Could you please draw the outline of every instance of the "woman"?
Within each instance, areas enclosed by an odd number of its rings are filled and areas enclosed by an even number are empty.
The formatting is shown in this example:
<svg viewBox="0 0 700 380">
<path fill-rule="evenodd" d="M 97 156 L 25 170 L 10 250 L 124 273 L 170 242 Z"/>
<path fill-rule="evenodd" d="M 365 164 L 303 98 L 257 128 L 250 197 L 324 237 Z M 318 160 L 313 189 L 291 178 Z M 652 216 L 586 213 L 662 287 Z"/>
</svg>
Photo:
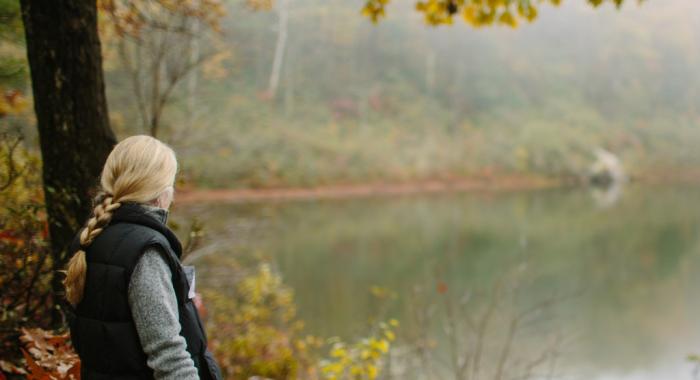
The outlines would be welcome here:
<svg viewBox="0 0 700 380">
<path fill-rule="evenodd" d="M 83 380 L 102 379 L 221 379 L 220 371 L 206 347 L 206 336 L 192 298 L 194 294 L 194 274 L 180 264 L 181 244 L 165 223 L 173 196 L 177 164 L 173 150 L 161 142 L 149 136 L 132 136 L 117 144 L 108 157 L 101 175 L 101 191 L 95 199 L 93 213 L 76 237 L 72 249 L 75 253 L 68 265 L 64 282 L 67 300 L 73 307 L 69 316 L 71 339 L 81 359 L 81 375 Z"/>
</svg>

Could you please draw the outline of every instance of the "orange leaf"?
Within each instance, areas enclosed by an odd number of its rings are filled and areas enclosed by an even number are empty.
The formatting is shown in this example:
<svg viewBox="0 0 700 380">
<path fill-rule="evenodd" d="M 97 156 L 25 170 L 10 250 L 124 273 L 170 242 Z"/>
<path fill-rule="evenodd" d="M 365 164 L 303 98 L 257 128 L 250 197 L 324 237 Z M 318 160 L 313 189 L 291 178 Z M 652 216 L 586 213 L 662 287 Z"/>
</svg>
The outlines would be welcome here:
<svg viewBox="0 0 700 380">
<path fill-rule="evenodd" d="M 81 367 L 81 363 L 82 362 L 78 361 L 73 364 L 73 366 L 67 371 L 68 379 L 74 380 L 78 380 L 80 379 Z"/>
<path fill-rule="evenodd" d="M 25 349 L 21 349 L 27 365 L 29 372 L 27 375 L 27 380 L 51 380 L 50 374 L 48 373 L 41 367 L 36 363 L 32 357 Z"/>
</svg>

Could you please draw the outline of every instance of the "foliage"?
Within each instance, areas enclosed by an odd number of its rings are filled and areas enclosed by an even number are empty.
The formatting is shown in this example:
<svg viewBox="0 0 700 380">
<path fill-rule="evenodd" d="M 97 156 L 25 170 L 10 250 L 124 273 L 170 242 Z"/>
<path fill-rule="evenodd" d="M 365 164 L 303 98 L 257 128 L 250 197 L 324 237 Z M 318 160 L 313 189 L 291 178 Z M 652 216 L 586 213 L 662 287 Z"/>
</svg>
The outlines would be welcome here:
<svg viewBox="0 0 700 380">
<path fill-rule="evenodd" d="M 0 210 L 0 286 L 3 290 L 0 296 L 0 357 L 11 359 L 18 358 L 21 354 L 18 348 L 19 328 L 26 326 L 46 326 L 50 319 L 52 301 L 50 291 L 51 258 L 48 243 L 48 229 L 43 204 L 43 194 L 41 190 L 41 168 L 40 157 L 26 140 L 24 130 L 29 124 L 29 101 L 24 94 L 27 78 L 27 68 L 19 3 L 15 1 L 0 0 L 0 87 L 0 202 L 3 206 Z"/>
<path fill-rule="evenodd" d="M 80 380 L 80 359 L 71 347 L 69 333 L 57 334 L 39 328 L 29 329 L 23 328 L 20 340 L 23 345 L 22 351 L 24 359 L 24 367 L 19 367 L 7 362 L 0 361 L 1 369 L 12 374 L 24 375 L 27 380 Z"/>
<path fill-rule="evenodd" d="M 204 292 L 208 318 L 207 325 L 210 335 L 210 346 L 217 357 L 226 378 L 237 379 L 248 379 L 254 377 L 278 379 L 375 379 L 395 337 L 394 329 L 398 326 L 398 321 L 392 319 L 387 323 L 379 323 L 374 334 L 351 344 L 336 337 L 326 340 L 303 333 L 303 322 L 298 318 L 293 291 L 281 279 L 268 263 L 262 262 L 253 271 L 245 273 L 236 261 L 225 262 L 217 261 L 217 268 L 225 268 L 230 280 L 232 272 L 239 274 L 230 290 L 209 289 Z M 323 359 L 320 349 L 329 344 L 329 357 Z"/>
<path fill-rule="evenodd" d="M 11 0 L 0 0 L 0 39 L 6 40 L 9 39 L 18 39 L 22 32 L 22 28 L 19 2 Z"/>
<path fill-rule="evenodd" d="M 25 111 L 27 102 L 23 94 L 23 88 L 26 82 L 27 72 L 26 56 L 23 44 L 23 31 L 19 6 L 19 2 L 10 0 L 0 0 L 0 118 L 19 115 Z"/>
<path fill-rule="evenodd" d="M 202 49 L 226 54 L 217 66 L 224 75 L 201 75 L 194 94 L 197 117 L 192 127 L 173 134 L 191 117 L 189 85 L 176 88 L 166 112 L 167 135 L 162 135 L 176 147 L 185 173 L 199 186 L 254 188 L 390 181 L 397 182 L 469 177 L 486 175 L 577 176 L 589 167 L 594 149 L 601 147 L 618 155 L 632 175 L 661 167 L 693 166 L 700 162 L 700 155 L 694 147 L 700 142 L 695 101 L 700 82 L 694 62 L 698 62 L 697 33 L 688 33 L 687 15 L 699 12 L 698 3 L 676 0 L 670 3 L 647 2 L 645 6 L 595 11 L 574 1 L 565 2 L 531 27 L 515 31 L 490 28 L 472 32 L 462 25 L 434 30 L 409 17 L 414 11 L 393 3 L 386 11 L 395 15 L 376 27 L 368 27 L 353 5 L 341 0 L 301 0 L 289 2 L 289 36 L 277 96 L 272 102 L 258 97 L 267 86 L 276 44 L 275 14 L 249 11 L 243 3 L 229 4 L 228 15 L 243 14 L 247 17 L 223 17 L 218 41 L 202 40 Z M 127 75 L 120 67 L 108 72 L 110 109 L 121 134 L 143 133 Z"/>
<path fill-rule="evenodd" d="M 99 4 L 100 10 L 107 15 L 110 22 L 106 27 L 112 28 L 117 35 L 121 37 L 127 36 L 136 39 L 141 39 L 149 30 L 183 28 L 184 20 L 192 18 L 200 20 L 208 24 L 211 28 L 218 29 L 220 20 L 224 13 L 223 3 L 219 0 L 184 1 L 164 0 L 151 1 L 131 0 L 101 0 Z M 174 16 L 179 22 L 174 24 L 170 22 Z M 184 33 L 185 30 L 178 30 Z"/>
<path fill-rule="evenodd" d="M 51 302 L 49 278 L 51 263 L 50 252 L 47 241 L 48 231 L 43 206 L 43 197 L 39 175 L 39 160 L 37 156 L 27 151 L 19 134 L 5 131 L 0 138 L 0 179 L 1 183 L 0 196 L 0 203 L 7 206 L 0 211 L 0 288 L 4 289 L 0 296 L 2 311 L 0 315 L 0 339 L 3 343 L 0 349 L 0 354 L 11 356 L 18 354 L 16 346 L 17 331 L 21 326 L 32 325 L 44 326 L 48 323 Z"/>
<path fill-rule="evenodd" d="M 558 6 L 562 0 L 426 0 L 416 1 L 416 9 L 423 14 L 425 22 L 430 25 L 448 25 L 453 23 L 454 17 L 460 15 L 469 24 L 475 27 L 498 24 L 516 27 L 519 19 L 530 22 L 534 21 L 538 14 L 538 6 L 542 3 L 550 3 Z M 380 18 L 384 17 L 386 13 L 385 9 L 390 0 L 367 0 L 362 13 L 376 23 Z M 587 0 L 595 8 L 607 0 Z M 624 0 L 608 0 L 618 7 L 622 6 Z"/>
<path fill-rule="evenodd" d="M 200 40 L 207 30 L 219 31 L 219 23 L 224 14 L 223 4 L 220 0 L 186 1 L 161 0 L 155 1 L 127 0 L 102 0 L 99 5 L 103 20 L 101 34 L 107 57 L 116 55 L 120 62 L 120 67 L 130 80 L 132 94 L 128 101 L 134 102 L 139 114 L 142 128 L 147 129 L 151 135 L 156 136 L 160 131 L 165 108 L 172 100 L 176 88 L 187 77 L 193 78 L 195 68 L 208 59 L 208 55 L 200 52 Z M 196 112 L 190 107 L 190 113 Z"/>
<path fill-rule="evenodd" d="M 314 337 L 304 337 L 300 335 L 303 323 L 296 318 L 296 310 L 292 290 L 282 283 L 280 275 L 274 273 L 268 264 L 261 264 L 255 271 L 242 277 L 233 288 L 231 293 L 222 293 L 210 291 L 204 293 L 209 317 L 207 324 L 212 333 L 210 344 L 221 365 L 225 378 L 246 379 L 255 376 L 278 379 L 294 379 L 312 371 L 312 361 L 309 351 L 321 343 Z"/>
<path fill-rule="evenodd" d="M 26 110 L 27 102 L 23 95 L 17 90 L 11 90 L 3 91 L 3 87 L 0 87 L 0 109 L 0 118 L 20 114 Z"/>
<path fill-rule="evenodd" d="M 330 380 L 352 379 L 354 380 L 367 379 L 371 380 L 377 378 L 379 374 L 383 357 L 389 352 L 391 343 L 395 340 L 394 328 L 398 327 L 398 321 L 393 319 L 386 323 L 383 322 L 379 324 L 378 329 L 374 336 L 365 338 L 354 344 L 349 344 L 344 342 L 337 338 L 331 339 L 332 346 L 329 354 L 330 358 L 322 361 L 320 365 L 320 370 L 323 378 Z"/>
<path fill-rule="evenodd" d="M 257 11 L 268 11 L 272 9 L 274 5 L 274 0 L 246 0 L 246 5 L 251 9 Z"/>
</svg>

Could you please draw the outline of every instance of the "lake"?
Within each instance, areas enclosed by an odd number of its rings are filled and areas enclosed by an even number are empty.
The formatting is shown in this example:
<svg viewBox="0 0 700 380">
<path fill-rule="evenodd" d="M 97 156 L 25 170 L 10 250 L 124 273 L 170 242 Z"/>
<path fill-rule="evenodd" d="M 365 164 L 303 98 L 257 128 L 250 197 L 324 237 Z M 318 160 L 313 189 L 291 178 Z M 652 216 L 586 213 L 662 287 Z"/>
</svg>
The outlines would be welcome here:
<svg viewBox="0 0 700 380">
<path fill-rule="evenodd" d="M 198 286 L 205 288 L 230 287 L 231 276 L 216 270 L 216 259 L 232 255 L 241 258 L 261 257 L 269 260 L 294 290 L 301 319 L 305 320 L 307 333 L 323 337 L 338 336 L 348 339 L 365 336 L 370 321 L 395 318 L 401 322 L 390 371 L 394 378 L 430 378 L 501 379 L 532 378 L 609 380 L 692 379 L 693 366 L 685 357 L 700 350 L 700 189 L 692 186 L 629 186 L 617 198 L 584 189 L 566 189 L 517 192 L 476 192 L 330 200 L 251 203 L 206 203 L 175 206 L 172 219 L 184 224 L 195 215 L 205 224 L 206 236 L 197 260 Z"/>
</svg>

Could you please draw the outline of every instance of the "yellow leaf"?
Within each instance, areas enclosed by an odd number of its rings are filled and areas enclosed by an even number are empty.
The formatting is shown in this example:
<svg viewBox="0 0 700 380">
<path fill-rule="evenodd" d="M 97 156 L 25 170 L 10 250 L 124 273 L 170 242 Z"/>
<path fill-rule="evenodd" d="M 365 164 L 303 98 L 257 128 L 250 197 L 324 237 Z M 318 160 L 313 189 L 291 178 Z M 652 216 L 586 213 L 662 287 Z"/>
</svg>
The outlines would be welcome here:
<svg viewBox="0 0 700 380">
<path fill-rule="evenodd" d="M 386 330 L 385 335 L 389 341 L 393 341 L 395 338 L 395 334 L 391 331 L 387 331 Z"/>
<path fill-rule="evenodd" d="M 499 21 L 500 23 L 511 26 L 511 27 L 515 27 L 517 26 L 517 22 L 514 16 L 508 11 L 506 11 L 500 16 Z"/>
</svg>

